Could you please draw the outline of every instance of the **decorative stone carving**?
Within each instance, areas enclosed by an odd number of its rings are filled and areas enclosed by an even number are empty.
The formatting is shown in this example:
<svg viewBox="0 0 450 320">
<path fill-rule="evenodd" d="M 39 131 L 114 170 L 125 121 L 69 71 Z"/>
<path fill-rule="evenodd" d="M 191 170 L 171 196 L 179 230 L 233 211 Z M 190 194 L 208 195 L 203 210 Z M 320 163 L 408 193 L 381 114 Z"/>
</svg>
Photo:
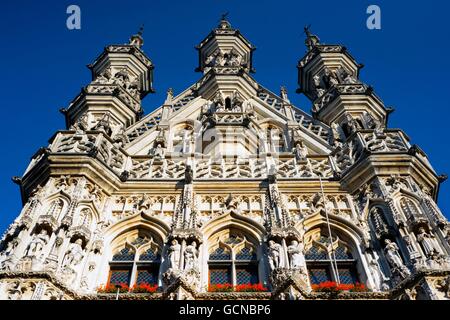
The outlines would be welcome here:
<svg viewBox="0 0 450 320">
<path fill-rule="evenodd" d="M 34 235 L 26 251 L 25 256 L 34 257 L 39 257 L 42 251 L 48 242 L 50 238 L 46 229 L 42 229 L 39 233 Z"/>
<path fill-rule="evenodd" d="M 268 258 L 270 269 L 273 270 L 283 267 L 284 267 L 283 250 L 281 245 L 270 239 L 269 244 L 269 253 Z"/>
<path fill-rule="evenodd" d="M 306 159 L 308 155 L 308 148 L 304 145 L 303 141 L 297 141 L 295 144 L 295 149 L 294 147 L 293 152 L 295 155 L 297 160 L 300 161 L 306 161 Z"/>
<path fill-rule="evenodd" d="M 385 252 L 386 258 L 391 268 L 392 273 L 401 277 L 401 278 L 405 278 L 410 275 L 410 271 L 408 270 L 404 264 L 399 252 L 399 249 L 396 243 L 388 239 L 385 239 Z"/>
<path fill-rule="evenodd" d="M 194 240 L 190 245 L 186 246 L 184 253 L 185 264 L 184 267 L 185 270 L 197 269 L 198 267 L 198 255 L 197 244 Z"/>
<path fill-rule="evenodd" d="M 450 275 L 443 279 L 437 281 L 437 286 L 438 290 L 444 293 L 444 297 L 448 299 L 450 299 Z"/>
<path fill-rule="evenodd" d="M 306 268 L 306 264 L 305 259 L 303 253 L 304 248 L 303 244 L 295 240 L 293 240 L 289 246 L 288 245 L 287 250 L 289 257 L 290 262 L 289 267 L 292 269 L 302 269 Z"/>
<path fill-rule="evenodd" d="M 69 248 L 66 253 L 62 263 L 62 268 L 68 267 L 72 268 L 76 266 L 81 262 L 84 257 L 84 251 L 82 247 L 83 242 L 80 238 L 74 241 L 76 242 L 70 244 Z"/>
<path fill-rule="evenodd" d="M 161 144 L 162 143 L 158 143 L 154 149 L 152 151 L 152 155 L 156 158 L 163 158 L 165 153 L 165 152 Z"/>
<path fill-rule="evenodd" d="M 170 263 L 170 267 L 168 268 L 171 268 L 175 270 L 179 270 L 180 268 L 179 263 L 180 265 L 181 250 L 181 246 L 176 239 L 173 239 L 168 251 L 168 256 Z"/>
<path fill-rule="evenodd" d="M 423 227 L 420 227 L 418 231 L 417 237 L 417 241 L 420 243 L 422 248 L 423 248 L 424 252 L 427 257 L 431 257 L 440 253 L 438 249 L 436 248 L 435 237 L 431 234 L 427 233 Z"/>
</svg>

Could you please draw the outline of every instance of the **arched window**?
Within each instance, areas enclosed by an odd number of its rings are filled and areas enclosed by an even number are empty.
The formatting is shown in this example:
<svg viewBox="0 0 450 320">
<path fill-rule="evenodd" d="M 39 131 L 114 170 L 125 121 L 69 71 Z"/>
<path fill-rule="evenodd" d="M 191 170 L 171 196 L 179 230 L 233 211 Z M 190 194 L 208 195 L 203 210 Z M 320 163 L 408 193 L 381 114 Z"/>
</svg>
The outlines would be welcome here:
<svg viewBox="0 0 450 320">
<path fill-rule="evenodd" d="M 227 110 L 231 109 L 232 105 L 231 107 L 231 100 L 228 96 L 225 100 L 225 107 Z"/>
<path fill-rule="evenodd" d="M 225 233 L 216 238 L 209 255 L 208 268 L 209 266 L 209 285 L 226 284 L 238 285 L 241 284 L 255 284 L 259 283 L 258 268 L 258 261 L 255 246 L 247 240 L 245 236 L 229 233 Z"/>
<path fill-rule="evenodd" d="M 372 225 L 375 233 L 376 233 L 377 237 L 380 238 L 389 234 L 389 228 L 384 211 L 381 207 L 374 207 L 370 209 L 369 217 Z"/>
<path fill-rule="evenodd" d="M 83 208 L 79 213 L 77 219 L 75 223 L 75 226 L 83 226 L 89 229 L 92 221 L 92 217 L 90 209 L 86 208 Z"/>
<path fill-rule="evenodd" d="M 64 205 L 64 201 L 60 199 L 56 199 L 50 204 L 49 209 L 47 215 L 51 216 L 56 219 L 58 219 L 63 209 Z"/>
<path fill-rule="evenodd" d="M 409 218 L 419 217 L 420 216 L 420 212 L 415 203 L 410 199 L 403 197 L 400 201 L 400 205 L 406 217 Z"/>
<path fill-rule="evenodd" d="M 316 237 L 313 237 L 311 241 L 310 246 L 306 251 L 305 258 L 311 284 L 317 284 L 328 281 L 332 281 L 337 282 L 339 276 L 339 282 L 345 284 L 352 284 L 359 282 L 359 278 L 356 267 L 356 260 L 351 253 L 348 247 L 340 240 L 335 236 L 333 236 L 333 245 L 330 245 L 328 236 L 324 234 L 316 234 Z M 333 270 L 334 268 L 336 271 L 336 275 Z M 332 266 L 332 260 L 334 264 Z"/>
<path fill-rule="evenodd" d="M 122 245 L 119 246 L 110 263 L 110 271 L 108 283 L 112 285 L 125 284 L 132 286 L 135 284 L 147 284 L 154 285 L 158 283 L 159 268 L 161 263 L 160 252 L 160 246 L 155 243 L 152 237 L 147 234 L 139 234 L 137 235 L 126 238 Z"/>
</svg>

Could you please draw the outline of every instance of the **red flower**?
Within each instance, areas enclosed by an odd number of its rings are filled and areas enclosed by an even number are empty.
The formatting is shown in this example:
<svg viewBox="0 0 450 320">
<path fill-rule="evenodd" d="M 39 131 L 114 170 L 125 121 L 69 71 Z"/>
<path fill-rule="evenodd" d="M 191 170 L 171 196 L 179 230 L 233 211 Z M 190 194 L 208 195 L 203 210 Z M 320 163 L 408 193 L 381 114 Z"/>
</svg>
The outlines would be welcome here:
<svg viewBox="0 0 450 320">
<path fill-rule="evenodd" d="M 104 286 L 100 286 L 97 290 L 98 293 L 117 293 L 118 290 L 120 294 L 121 293 L 125 293 L 129 292 L 134 293 L 153 293 L 157 291 L 158 287 L 157 284 L 153 286 L 147 283 L 135 284 L 131 289 L 127 283 L 112 284 L 110 283 Z"/>
<path fill-rule="evenodd" d="M 233 285 L 228 283 L 224 284 L 209 285 L 208 291 L 213 292 L 233 292 L 231 291 L 240 292 L 262 292 L 267 291 L 267 287 L 266 289 L 261 283 L 255 284 L 240 284 L 233 287 Z"/>
<path fill-rule="evenodd" d="M 141 284 L 136 284 L 132 287 L 130 292 L 135 293 L 153 293 L 157 291 L 158 287 L 157 285 L 151 285 L 147 283 L 139 283 Z"/>
<path fill-rule="evenodd" d="M 335 282 L 330 281 L 326 281 L 318 284 L 314 284 L 311 286 L 314 291 L 323 292 L 335 292 L 337 293 L 343 291 L 358 292 L 367 291 L 367 290 L 364 285 L 364 284 L 359 283 L 353 284 L 338 284 Z"/>
</svg>

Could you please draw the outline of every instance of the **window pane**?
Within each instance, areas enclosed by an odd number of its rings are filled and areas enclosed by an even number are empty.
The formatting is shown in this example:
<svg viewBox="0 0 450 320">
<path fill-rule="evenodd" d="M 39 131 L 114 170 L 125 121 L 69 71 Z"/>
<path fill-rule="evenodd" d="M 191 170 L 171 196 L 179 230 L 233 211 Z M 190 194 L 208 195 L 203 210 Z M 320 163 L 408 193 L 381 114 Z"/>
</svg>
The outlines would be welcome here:
<svg viewBox="0 0 450 320">
<path fill-rule="evenodd" d="M 306 252 L 305 257 L 305 259 L 310 260 L 326 260 L 328 259 L 328 255 L 326 251 L 321 248 L 316 247 L 318 246 L 313 246 Z"/>
<path fill-rule="evenodd" d="M 331 281 L 331 276 L 327 267 L 308 267 L 309 276 L 310 278 L 311 284 L 319 284 L 323 282 L 330 281 Z"/>
<path fill-rule="evenodd" d="M 341 246 L 337 248 L 336 247 L 335 254 L 336 259 L 341 260 L 346 260 L 353 259 L 353 258 L 350 252 L 347 251 L 345 247 L 341 247 Z"/>
<path fill-rule="evenodd" d="M 123 283 L 129 284 L 131 275 L 131 269 L 124 269 L 116 270 L 112 269 L 110 272 L 110 279 L 109 283 L 113 285 L 117 285 Z"/>
<path fill-rule="evenodd" d="M 115 261 L 133 261 L 134 259 L 135 254 L 134 253 L 130 248 L 124 248 L 119 252 L 114 255 L 112 260 Z"/>
<path fill-rule="evenodd" d="M 241 242 L 242 242 L 243 239 L 238 237 L 234 235 L 231 235 L 227 240 L 226 238 L 225 243 L 230 244 L 237 244 Z"/>
<path fill-rule="evenodd" d="M 211 253 L 209 259 L 212 260 L 231 260 L 231 255 L 228 251 L 227 253 L 224 248 L 218 247 L 215 251 Z"/>
<path fill-rule="evenodd" d="M 346 284 L 353 284 L 359 281 L 358 280 L 357 274 L 354 268 L 352 267 L 346 267 L 338 266 L 338 270 L 340 281 L 341 283 Z"/>
<path fill-rule="evenodd" d="M 231 283 L 232 282 L 230 268 L 224 268 L 210 267 L 209 275 L 210 279 L 210 285 Z"/>
<path fill-rule="evenodd" d="M 256 254 L 249 248 L 245 247 L 237 254 L 236 255 L 236 259 L 239 260 L 256 260 Z"/>
<path fill-rule="evenodd" d="M 152 250 L 153 249 L 148 249 L 146 252 L 141 254 L 139 258 L 140 261 L 159 261 L 159 255 Z"/>
<path fill-rule="evenodd" d="M 258 275 L 256 267 L 248 266 L 249 267 L 237 268 L 236 271 L 236 283 L 239 284 L 256 284 L 259 282 L 258 279 Z"/>
<path fill-rule="evenodd" d="M 157 284 L 158 280 L 158 271 L 156 267 L 153 268 L 139 269 L 138 270 L 136 283 L 137 281 L 137 284 L 143 284 L 145 283 L 153 285 Z"/>
</svg>

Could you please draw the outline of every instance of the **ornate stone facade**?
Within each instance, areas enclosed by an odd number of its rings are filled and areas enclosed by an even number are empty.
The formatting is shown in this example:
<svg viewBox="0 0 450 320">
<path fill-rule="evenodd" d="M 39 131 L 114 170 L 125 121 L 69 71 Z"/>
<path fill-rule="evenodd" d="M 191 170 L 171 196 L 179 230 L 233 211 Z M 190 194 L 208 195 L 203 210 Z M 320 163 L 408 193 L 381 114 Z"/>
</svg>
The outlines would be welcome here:
<svg viewBox="0 0 450 320">
<path fill-rule="evenodd" d="M 375 299 L 450 299 L 450 225 L 435 203 L 440 183 L 446 178 L 436 174 L 423 151 L 410 143 L 404 131 L 387 127 L 387 117 L 391 111 L 359 77 L 360 66 L 343 46 L 321 44 L 319 38 L 306 29 L 308 53 L 298 63 L 300 91 L 312 101 L 312 116 L 293 106 L 284 87 L 278 97 L 253 79 L 252 55 L 255 48 L 225 18 L 198 46 L 200 79 L 177 96 L 169 89 L 165 103 L 144 117 L 140 101 L 152 90 L 153 64 L 142 50 L 142 32 L 135 34 L 127 45 L 110 45 L 90 66 L 94 78 L 63 112 L 68 130 L 57 131 L 47 146 L 36 153 L 22 177 L 13 179 L 20 185 L 25 201 L 22 211 L 0 240 L 0 299 L 115 299 L 117 295 L 98 290 L 110 283 L 123 299 Z M 313 289 L 324 281 L 365 284 L 365 292 L 344 292 L 331 296 Z M 226 283 L 233 285 L 261 283 L 267 292 L 209 292 L 212 286 Z M 121 283 L 132 287 L 143 283 L 158 286 L 157 293 L 122 292 Z"/>
</svg>

